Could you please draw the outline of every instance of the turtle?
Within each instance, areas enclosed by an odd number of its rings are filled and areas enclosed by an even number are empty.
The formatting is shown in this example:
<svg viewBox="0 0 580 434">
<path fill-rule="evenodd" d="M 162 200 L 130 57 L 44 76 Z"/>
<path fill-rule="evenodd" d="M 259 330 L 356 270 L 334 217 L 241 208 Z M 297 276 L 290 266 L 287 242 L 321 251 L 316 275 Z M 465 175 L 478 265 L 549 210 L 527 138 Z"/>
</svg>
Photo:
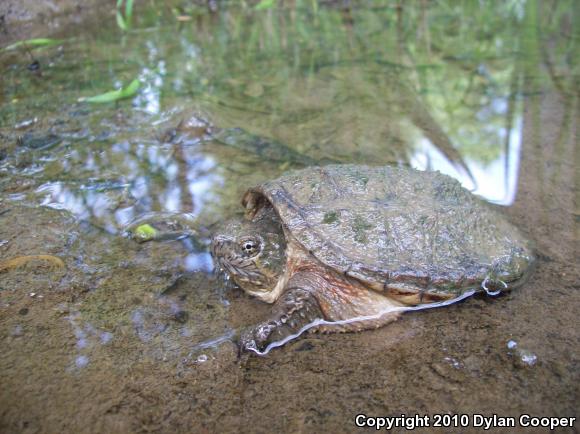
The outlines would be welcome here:
<svg viewBox="0 0 580 434">
<path fill-rule="evenodd" d="M 314 324 L 313 331 L 355 331 L 379 327 L 396 319 L 405 308 L 450 302 L 480 291 L 493 295 L 513 289 L 522 283 L 534 261 L 533 249 L 529 240 L 490 204 L 464 188 L 457 180 L 436 171 L 421 171 L 408 167 L 335 164 L 324 166 L 313 166 L 289 172 L 247 190 L 242 199 L 245 217 L 228 221 L 215 231 L 211 241 L 211 252 L 217 267 L 247 293 L 273 305 L 271 317 L 240 333 L 240 350 L 261 353 L 270 345 L 285 341 Z"/>
</svg>

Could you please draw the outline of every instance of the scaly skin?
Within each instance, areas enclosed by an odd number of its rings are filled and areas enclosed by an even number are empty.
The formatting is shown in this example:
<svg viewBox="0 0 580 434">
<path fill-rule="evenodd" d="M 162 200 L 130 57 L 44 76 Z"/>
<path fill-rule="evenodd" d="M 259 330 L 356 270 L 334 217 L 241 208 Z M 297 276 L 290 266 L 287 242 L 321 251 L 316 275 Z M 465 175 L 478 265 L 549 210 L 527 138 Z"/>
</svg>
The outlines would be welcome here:
<svg viewBox="0 0 580 434">
<path fill-rule="evenodd" d="M 325 269 L 313 260 L 296 267 L 300 269 L 290 279 L 283 294 L 274 305 L 269 319 L 243 332 L 240 341 L 240 351 L 262 352 L 271 343 L 281 341 L 287 337 L 298 333 L 302 328 L 319 320 L 339 323 L 335 325 L 318 325 L 308 330 L 330 332 L 355 331 L 376 328 L 393 321 L 398 317 L 399 312 L 391 312 L 393 308 L 401 307 L 401 304 L 365 287 L 359 282 Z M 356 320 L 364 316 L 364 320 Z"/>
<path fill-rule="evenodd" d="M 278 300 L 273 307 L 271 316 L 268 320 L 254 326 L 242 333 L 239 344 L 240 352 L 252 351 L 257 352 L 262 352 L 269 344 L 277 341 L 281 341 L 285 338 L 296 333 L 303 327 L 318 319 L 323 319 L 324 317 L 317 300 L 310 289 L 297 287 L 293 288 L 289 288 Z"/>
</svg>

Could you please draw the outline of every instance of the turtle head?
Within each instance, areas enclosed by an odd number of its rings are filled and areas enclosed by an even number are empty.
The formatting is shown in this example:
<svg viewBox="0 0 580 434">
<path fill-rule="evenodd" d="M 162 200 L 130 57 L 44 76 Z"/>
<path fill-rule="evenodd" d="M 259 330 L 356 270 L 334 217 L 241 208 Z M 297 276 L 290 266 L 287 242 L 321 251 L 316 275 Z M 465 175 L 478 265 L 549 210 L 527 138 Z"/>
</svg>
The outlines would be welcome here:
<svg viewBox="0 0 580 434">
<path fill-rule="evenodd" d="M 212 255 L 220 270 L 226 273 L 246 292 L 259 298 L 264 301 L 272 303 L 277 299 L 281 291 L 281 279 L 284 274 L 286 262 L 286 243 L 282 226 L 276 216 L 268 215 L 254 221 L 246 220 L 228 221 L 218 229 L 212 239 L 211 246 Z"/>
</svg>

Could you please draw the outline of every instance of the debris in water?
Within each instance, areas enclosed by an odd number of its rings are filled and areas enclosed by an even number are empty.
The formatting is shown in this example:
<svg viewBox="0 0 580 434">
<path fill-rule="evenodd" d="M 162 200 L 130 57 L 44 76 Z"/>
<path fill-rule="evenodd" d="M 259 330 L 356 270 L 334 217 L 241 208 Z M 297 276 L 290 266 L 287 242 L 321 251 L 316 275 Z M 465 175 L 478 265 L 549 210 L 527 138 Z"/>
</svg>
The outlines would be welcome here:
<svg viewBox="0 0 580 434">
<path fill-rule="evenodd" d="M 31 133 L 29 132 L 17 138 L 17 142 L 18 146 L 34 150 L 45 150 L 50 149 L 60 144 L 63 138 L 55 134 L 51 133 L 46 134 L 42 133 Z"/>
<path fill-rule="evenodd" d="M 31 262 L 38 261 L 47 262 L 51 266 L 59 268 L 65 268 L 65 264 L 60 258 L 50 255 L 28 255 L 16 257 L 5 261 L 0 262 L 0 273 L 9 270 L 22 267 L 27 264 Z"/>
</svg>

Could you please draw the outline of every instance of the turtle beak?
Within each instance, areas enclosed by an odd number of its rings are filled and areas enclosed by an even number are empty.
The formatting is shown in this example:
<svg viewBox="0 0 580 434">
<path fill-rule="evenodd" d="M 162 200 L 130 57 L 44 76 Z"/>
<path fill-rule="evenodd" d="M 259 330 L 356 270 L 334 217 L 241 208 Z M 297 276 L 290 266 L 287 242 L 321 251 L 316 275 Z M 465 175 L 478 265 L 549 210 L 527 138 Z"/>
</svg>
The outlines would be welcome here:
<svg viewBox="0 0 580 434">
<path fill-rule="evenodd" d="M 230 277 L 228 270 L 227 263 L 225 259 L 225 252 L 227 252 L 229 247 L 233 241 L 230 237 L 218 235 L 212 238 L 210 246 L 210 250 L 214 263 L 214 272 L 217 278 L 223 280 L 226 287 L 235 286 L 234 281 Z"/>
<path fill-rule="evenodd" d="M 220 265 L 222 265 L 222 259 L 226 256 L 226 252 L 231 251 L 231 247 L 234 241 L 231 237 L 223 235 L 217 235 L 212 238 L 210 248 L 211 254 L 214 260 Z"/>
</svg>

